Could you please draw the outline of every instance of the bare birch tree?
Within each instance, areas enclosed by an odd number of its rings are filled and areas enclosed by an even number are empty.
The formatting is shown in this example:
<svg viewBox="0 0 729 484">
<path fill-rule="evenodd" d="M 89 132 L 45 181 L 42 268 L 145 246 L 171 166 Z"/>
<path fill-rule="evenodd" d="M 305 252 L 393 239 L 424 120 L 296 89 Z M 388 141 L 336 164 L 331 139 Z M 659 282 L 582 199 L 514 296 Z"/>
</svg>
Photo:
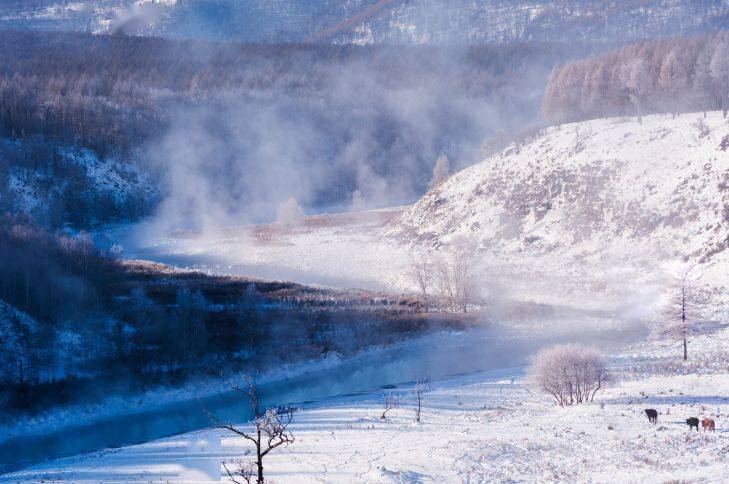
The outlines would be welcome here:
<svg viewBox="0 0 729 484">
<path fill-rule="evenodd" d="M 466 313 L 473 298 L 475 285 L 474 277 L 475 249 L 469 241 L 460 240 L 454 243 L 454 248 L 452 252 L 438 259 L 435 266 L 435 272 L 442 296 L 449 307 L 452 311 L 461 311 Z"/>
<path fill-rule="evenodd" d="M 251 433 L 235 426 L 231 423 L 224 423 L 209 413 L 208 415 L 217 427 L 228 430 L 237 435 L 253 443 L 256 451 L 256 461 L 250 465 L 240 461 L 236 461 L 236 466 L 231 469 L 224 463 L 222 463 L 229 477 L 236 483 L 241 483 L 236 478 L 243 478 L 247 483 L 251 481 L 254 469 L 257 477 L 256 483 L 260 484 L 264 482 L 264 472 L 263 461 L 266 455 L 279 446 L 286 445 L 294 442 L 294 437 L 288 428 L 293 419 L 294 409 L 290 407 L 262 409 L 260 402 L 260 395 L 252 380 L 246 377 L 244 386 L 230 384 L 231 388 L 245 396 L 253 411 L 254 419 L 253 424 L 254 428 Z"/>
</svg>

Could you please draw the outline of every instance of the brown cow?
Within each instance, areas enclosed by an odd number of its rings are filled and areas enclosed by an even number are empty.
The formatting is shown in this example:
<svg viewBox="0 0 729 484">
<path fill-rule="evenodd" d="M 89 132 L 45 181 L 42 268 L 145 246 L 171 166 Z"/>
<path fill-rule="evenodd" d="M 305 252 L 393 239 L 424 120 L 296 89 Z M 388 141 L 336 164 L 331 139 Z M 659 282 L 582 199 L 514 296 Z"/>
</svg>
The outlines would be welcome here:
<svg viewBox="0 0 729 484">
<path fill-rule="evenodd" d="M 702 422 L 702 427 L 705 431 L 709 430 L 710 431 L 715 431 L 715 423 L 713 419 L 709 418 L 705 418 Z"/>
</svg>

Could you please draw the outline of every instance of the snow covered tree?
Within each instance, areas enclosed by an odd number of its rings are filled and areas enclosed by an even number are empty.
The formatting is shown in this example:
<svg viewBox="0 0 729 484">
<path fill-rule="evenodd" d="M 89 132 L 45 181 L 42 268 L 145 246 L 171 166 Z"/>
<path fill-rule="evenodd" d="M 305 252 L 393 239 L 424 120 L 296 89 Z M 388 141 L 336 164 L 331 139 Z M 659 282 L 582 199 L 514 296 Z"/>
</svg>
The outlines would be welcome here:
<svg viewBox="0 0 729 484">
<path fill-rule="evenodd" d="M 722 39 L 716 46 L 712 57 L 710 66 L 712 77 L 718 93 L 720 106 L 723 112 L 725 118 L 729 109 L 729 39 Z"/>
<path fill-rule="evenodd" d="M 433 263 L 426 254 L 421 256 L 412 256 L 410 263 L 410 276 L 415 282 L 418 288 L 425 313 L 429 311 L 432 294 L 432 288 L 434 280 L 434 272 L 435 268 Z"/>
<path fill-rule="evenodd" d="M 694 73 L 693 82 L 696 89 L 696 97 L 703 111 L 705 119 L 707 115 L 707 106 L 710 106 L 710 100 L 716 97 L 714 82 L 711 73 L 711 64 L 713 53 L 712 44 L 706 43 L 703 49 L 699 52 L 693 69 Z"/>
<path fill-rule="evenodd" d="M 280 203 L 277 208 L 277 223 L 286 226 L 292 226 L 299 225 L 303 220 L 305 216 L 304 210 L 294 198 L 288 198 L 288 199 Z"/>
<path fill-rule="evenodd" d="M 382 420 L 386 419 L 386 414 L 393 409 L 399 407 L 399 401 L 397 397 L 394 393 L 390 392 L 386 392 L 384 395 L 384 402 L 383 400 L 384 406 L 383 411 L 380 417 L 381 421 Z"/>
<path fill-rule="evenodd" d="M 469 305 L 472 301 L 476 286 L 474 278 L 476 251 L 471 241 L 464 239 L 459 239 L 453 242 L 453 249 L 449 254 L 439 257 L 434 266 L 434 273 L 443 298 L 452 311 L 459 311 L 466 313 Z"/>
<path fill-rule="evenodd" d="M 363 194 L 361 190 L 358 189 L 353 192 L 351 204 L 350 211 L 355 212 L 362 212 L 365 208 L 365 200 Z"/>
<path fill-rule="evenodd" d="M 416 422 L 421 422 L 421 417 L 422 404 L 424 395 L 430 391 L 430 379 L 421 377 L 416 380 L 415 390 L 416 402 Z"/>
<path fill-rule="evenodd" d="M 229 384 L 231 388 L 245 396 L 251 406 L 254 417 L 254 429 L 252 433 L 236 427 L 230 423 L 222 423 L 214 416 L 208 413 L 208 415 L 217 427 L 228 430 L 237 435 L 253 443 L 256 452 L 255 471 L 257 478 L 256 482 L 260 484 L 264 482 L 264 472 L 263 461 L 266 455 L 279 446 L 286 445 L 294 442 L 295 438 L 288 428 L 293 419 L 294 409 L 290 407 L 282 408 L 273 408 L 263 409 L 261 405 L 258 391 L 252 380 L 245 378 L 244 386 Z M 223 463 L 225 469 L 231 479 L 236 483 L 240 482 L 235 477 L 240 477 L 250 482 L 252 472 L 251 465 L 239 462 L 238 467 L 231 470 Z"/>
<path fill-rule="evenodd" d="M 685 60 L 681 54 L 681 47 L 674 47 L 663 62 L 660 69 L 658 80 L 658 86 L 663 92 L 663 101 L 666 106 L 674 117 L 682 106 L 680 105 L 681 95 L 689 84 L 689 70 L 690 66 Z"/>
<path fill-rule="evenodd" d="M 435 165 L 433 169 L 433 175 L 431 181 L 429 185 L 429 189 L 433 189 L 441 183 L 446 179 L 447 179 L 450 173 L 450 163 L 446 155 L 442 154 L 437 159 Z"/>
<path fill-rule="evenodd" d="M 693 271 L 689 269 L 682 272 L 672 283 L 669 288 L 668 298 L 662 310 L 658 331 L 659 334 L 680 341 L 683 346 L 683 360 L 688 361 L 688 340 L 690 336 L 700 333 L 700 323 L 703 317 L 702 313 L 706 306 L 707 298 L 705 293 Z"/>
<path fill-rule="evenodd" d="M 562 344 L 543 349 L 537 354 L 529 371 L 528 378 L 529 382 L 540 390 L 552 395 L 560 406 L 569 406 L 593 401 L 595 394 L 602 388 L 608 377 L 605 360 L 600 351 L 594 347 L 571 344 Z"/>
<path fill-rule="evenodd" d="M 635 106 L 638 118 L 638 122 L 642 124 L 643 108 L 646 99 L 651 91 L 652 81 L 647 64 L 642 58 L 633 58 L 625 65 L 624 78 L 625 85 L 628 91 L 628 95 Z"/>
</svg>

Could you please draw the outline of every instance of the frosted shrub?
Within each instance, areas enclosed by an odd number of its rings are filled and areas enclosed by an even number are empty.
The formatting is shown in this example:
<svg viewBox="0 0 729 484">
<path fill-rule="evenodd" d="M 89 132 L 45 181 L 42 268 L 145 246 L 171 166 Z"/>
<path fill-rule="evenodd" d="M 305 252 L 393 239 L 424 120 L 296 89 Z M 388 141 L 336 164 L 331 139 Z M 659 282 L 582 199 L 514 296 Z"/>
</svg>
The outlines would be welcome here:
<svg viewBox="0 0 729 484">
<path fill-rule="evenodd" d="M 563 344 L 550 347 L 542 350 L 536 355 L 528 376 L 530 382 L 542 391 L 551 394 L 560 406 L 568 406 L 592 401 L 597 391 L 601 389 L 607 378 L 605 359 L 597 348 L 571 344 Z"/>
</svg>

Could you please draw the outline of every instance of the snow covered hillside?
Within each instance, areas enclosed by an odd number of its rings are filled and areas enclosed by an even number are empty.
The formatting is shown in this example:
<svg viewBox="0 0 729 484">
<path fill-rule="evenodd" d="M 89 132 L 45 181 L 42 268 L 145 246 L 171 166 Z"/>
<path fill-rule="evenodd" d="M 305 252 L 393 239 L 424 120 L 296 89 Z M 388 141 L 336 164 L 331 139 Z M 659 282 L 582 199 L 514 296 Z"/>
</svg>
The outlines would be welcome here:
<svg viewBox="0 0 729 484">
<path fill-rule="evenodd" d="M 406 243 L 436 248 L 464 240 L 476 247 L 478 257 L 498 275 L 519 274 L 522 283 L 519 293 L 545 294 L 616 296 L 617 301 L 644 297 L 663 272 L 686 262 L 698 265 L 707 283 L 724 290 L 729 284 L 729 137 L 729 123 L 718 113 L 710 113 L 706 120 L 696 113 L 677 116 L 658 115 L 646 117 L 641 125 L 635 118 L 595 120 L 549 128 L 533 139 L 509 146 L 501 152 L 452 176 L 406 211 L 390 228 L 389 235 Z"/>
<path fill-rule="evenodd" d="M 136 218 L 144 212 L 155 196 L 155 188 L 151 179 L 133 164 L 121 162 L 113 158 L 101 158 L 92 150 L 75 147 L 26 143 L 19 140 L 3 139 L 0 143 L 0 158 L 6 160 L 7 165 L 0 168 L 0 174 L 6 170 L 7 177 L 0 180 L 0 210 L 29 214 L 37 220 L 60 224 L 71 221 L 81 226 L 116 218 Z"/>
</svg>

